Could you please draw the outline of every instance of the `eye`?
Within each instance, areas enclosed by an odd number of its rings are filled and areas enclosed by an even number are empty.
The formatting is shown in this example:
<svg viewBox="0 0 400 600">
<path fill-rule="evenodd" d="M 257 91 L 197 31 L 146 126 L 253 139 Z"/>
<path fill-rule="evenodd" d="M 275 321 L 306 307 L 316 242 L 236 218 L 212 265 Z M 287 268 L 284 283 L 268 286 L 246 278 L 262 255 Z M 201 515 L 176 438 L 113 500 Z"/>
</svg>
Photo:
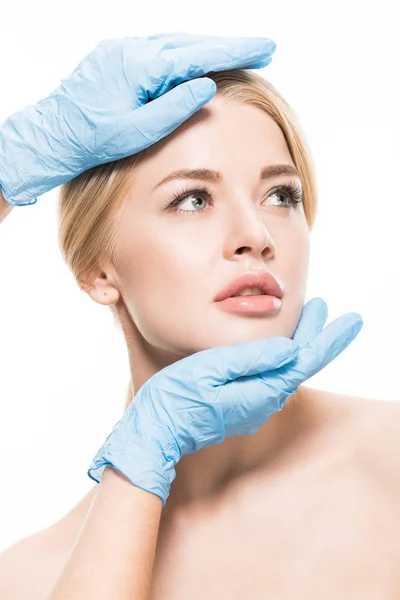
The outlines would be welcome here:
<svg viewBox="0 0 400 600">
<path fill-rule="evenodd" d="M 188 199 L 188 206 L 197 207 L 200 209 L 185 210 L 181 208 L 177 208 L 176 212 L 181 213 L 196 213 L 203 214 L 208 209 L 203 209 L 204 202 L 208 200 L 213 200 L 213 194 L 207 187 L 195 188 L 185 188 L 174 193 L 168 200 L 166 208 L 175 207 L 181 204 Z M 297 182 L 289 182 L 289 183 L 275 187 L 267 194 L 267 199 L 275 195 L 286 198 L 286 203 L 275 207 L 287 211 L 293 208 L 295 211 L 299 209 L 299 205 L 303 202 L 303 193 L 301 185 Z"/>
<path fill-rule="evenodd" d="M 282 208 L 287 211 L 288 210 L 293 209 L 294 211 L 298 211 L 301 203 L 303 204 L 304 196 L 301 184 L 297 181 L 293 181 L 286 184 L 281 185 L 274 188 L 268 193 L 267 200 L 272 196 L 279 196 L 285 198 L 287 202 L 283 205 L 278 205 L 277 208 Z"/>
<path fill-rule="evenodd" d="M 280 207 L 284 208 L 289 207 L 293 205 L 293 201 L 292 194 L 285 190 L 280 190 L 276 191 L 269 195 L 268 199 L 274 196 L 276 196 L 283 199 L 286 204 L 282 205 L 281 203 Z"/>
<path fill-rule="evenodd" d="M 188 206 L 196 207 L 200 204 L 204 204 L 207 198 L 213 200 L 212 192 L 206 187 L 196 188 L 189 188 L 185 187 L 172 195 L 168 200 L 166 208 L 174 207 L 182 204 L 186 200 L 188 200 Z M 203 213 L 206 211 L 200 207 L 200 210 L 185 210 L 178 208 L 175 212 L 182 213 Z"/>
</svg>

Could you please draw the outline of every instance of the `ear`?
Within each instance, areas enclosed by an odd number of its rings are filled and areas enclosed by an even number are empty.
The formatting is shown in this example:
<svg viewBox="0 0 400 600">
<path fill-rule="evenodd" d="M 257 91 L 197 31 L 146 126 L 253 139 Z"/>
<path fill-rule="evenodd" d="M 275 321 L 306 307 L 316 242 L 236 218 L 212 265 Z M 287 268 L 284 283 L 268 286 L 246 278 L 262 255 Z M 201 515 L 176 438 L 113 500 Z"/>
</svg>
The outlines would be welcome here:
<svg viewBox="0 0 400 600">
<path fill-rule="evenodd" d="M 94 280 L 91 285 L 86 287 L 82 287 L 83 291 L 84 291 L 96 302 L 100 304 L 107 305 L 115 304 L 119 300 L 120 296 L 120 291 L 115 285 L 110 277 L 106 273 L 102 273 L 102 275 Z"/>
</svg>

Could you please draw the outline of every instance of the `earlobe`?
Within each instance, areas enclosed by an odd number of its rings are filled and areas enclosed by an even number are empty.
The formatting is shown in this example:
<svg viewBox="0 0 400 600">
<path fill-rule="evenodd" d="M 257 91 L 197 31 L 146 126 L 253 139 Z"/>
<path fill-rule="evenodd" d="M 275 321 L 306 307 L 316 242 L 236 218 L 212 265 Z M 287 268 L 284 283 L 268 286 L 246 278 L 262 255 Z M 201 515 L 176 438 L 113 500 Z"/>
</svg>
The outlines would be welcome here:
<svg viewBox="0 0 400 600">
<path fill-rule="evenodd" d="M 106 279 L 108 278 L 98 277 L 94 281 L 90 287 L 82 287 L 83 291 L 84 291 L 96 302 L 100 304 L 107 305 L 115 304 L 119 300 L 120 294 L 119 290 Z"/>
</svg>

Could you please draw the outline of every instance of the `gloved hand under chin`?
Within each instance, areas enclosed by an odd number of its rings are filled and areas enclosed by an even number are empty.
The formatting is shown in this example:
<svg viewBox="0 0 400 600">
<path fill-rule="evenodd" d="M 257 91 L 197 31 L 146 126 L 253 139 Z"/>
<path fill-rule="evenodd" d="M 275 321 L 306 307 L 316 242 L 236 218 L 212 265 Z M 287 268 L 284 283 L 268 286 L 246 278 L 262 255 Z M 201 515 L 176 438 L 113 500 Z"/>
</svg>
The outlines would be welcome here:
<svg viewBox="0 0 400 600">
<path fill-rule="evenodd" d="M 168 135 L 213 97 L 216 91 L 216 84 L 209 78 L 192 79 L 209 72 L 238 68 L 260 68 L 270 63 L 276 44 L 267 38 L 224 37 L 178 33 L 162 33 L 143 38 L 130 37 L 102 41 L 83 59 L 68 78 L 61 80 L 60 86 L 44 99 L 10 116 L 0 127 L 0 187 L 6 201 L 15 206 L 35 204 L 38 196 L 74 178 L 90 168 L 135 154 Z"/>
<path fill-rule="evenodd" d="M 327 304 L 319 297 L 309 301 L 304 307 L 293 338 L 275 337 L 213 348 L 195 353 L 164 368 L 151 377 L 139 390 L 132 402 L 96 454 L 88 471 L 89 477 L 99 483 L 107 464 L 118 470 L 135 485 L 159 496 L 165 505 L 175 473 L 175 466 L 181 456 L 221 442 L 227 437 L 254 433 L 273 413 L 281 410 L 286 400 L 306 380 L 322 369 L 347 347 L 357 335 L 364 323 L 359 313 L 349 313 L 336 319 L 323 330 L 327 317 Z"/>
</svg>

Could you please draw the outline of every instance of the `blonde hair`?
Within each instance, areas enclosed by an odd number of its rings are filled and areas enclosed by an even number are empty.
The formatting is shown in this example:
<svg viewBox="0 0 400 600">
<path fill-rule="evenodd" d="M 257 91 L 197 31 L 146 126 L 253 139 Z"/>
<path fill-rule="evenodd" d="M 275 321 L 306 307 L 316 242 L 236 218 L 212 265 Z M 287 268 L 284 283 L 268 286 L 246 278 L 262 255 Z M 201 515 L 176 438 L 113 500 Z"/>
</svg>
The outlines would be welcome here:
<svg viewBox="0 0 400 600">
<path fill-rule="evenodd" d="M 128 192 L 136 166 L 147 157 L 147 148 L 138 153 L 119 160 L 93 167 L 61 186 L 58 207 L 59 246 L 64 259 L 82 289 L 102 274 L 101 264 L 115 264 L 116 212 Z M 274 86 L 253 70 L 233 69 L 234 70 L 209 73 L 201 76 L 211 78 L 217 85 L 216 95 L 258 108 L 271 116 L 280 127 L 286 140 L 292 159 L 299 173 L 304 195 L 303 204 L 305 216 L 309 230 L 311 231 L 316 217 L 317 205 L 317 186 L 313 159 L 296 114 Z M 124 410 L 125 412 L 133 399 L 131 380 L 128 387 Z M 121 326 L 115 306 L 111 304 L 110 308 L 117 326 Z"/>
</svg>

